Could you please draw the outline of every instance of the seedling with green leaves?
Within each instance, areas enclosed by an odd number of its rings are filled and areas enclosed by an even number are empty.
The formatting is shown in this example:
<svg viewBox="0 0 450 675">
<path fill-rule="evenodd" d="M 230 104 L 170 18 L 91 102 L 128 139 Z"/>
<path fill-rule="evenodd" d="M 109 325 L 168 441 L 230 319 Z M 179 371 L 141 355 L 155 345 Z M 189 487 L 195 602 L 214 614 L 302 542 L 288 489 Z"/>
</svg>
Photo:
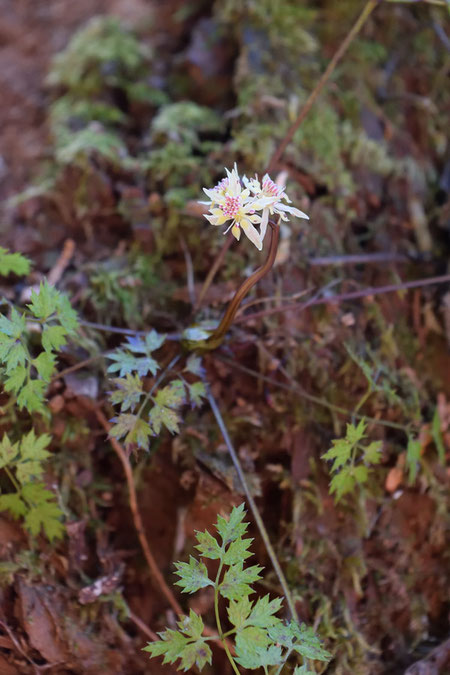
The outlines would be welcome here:
<svg viewBox="0 0 450 675">
<path fill-rule="evenodd" d="M 115 405 L 120 405 L 120 413 L 113 419 L 114 425 L 109 433 L 113 438 L 122 439 L 126 447 L 133 446 L 148 450 L 151 437 L 159 436 L 164 426 L 171 434 L 178 433 L 181 420 L 179 410 L 189 399 L 192 407 L 199 407 L 205 394 L 205 385 L 200 381 L 189 383 L 180 373 L 165 386 L 157 389 L 164 378 L 169 376 L 179 357 L 175 357 L 169 365 L 146 392 L 144 379 L 148 374 L 155 376 L 160 367 L 151 354 L 161 347 L 166 337 L 152 330 L 144 337 L 130 337 L 124 345 L 107 356 L 113 362 L 108 369 L 108 373 L 119 373 L 120 377 L 111 379 L 115 389 L 110 395 L 110 401 Z M 202 374 L 200 358 L 192 354 L 187 360 L 184 371 L 198 376 Z"/>
<path fill-rule="evenodd" d="M 27 306 L 29 311 L 22 311 L 11 305 L 9 317 L 0 315 L 0 371 L 6 392 L 10 392 L 17 397 L 18 408 L 26 408 L 30 413 L 34 412 L 45 413 L 44 398 L 47 387 L 56 369 L 56 353 L 66 344 L 68 336 L 74 334 L 78 326 L 77 316 L 66 296 L 45 281 L 40 283 L 39 292 L 32 290 L 31 301 Z M 40 345 L 36 345 L 36 340 L 31 341 L 31 334 L 40 336 Z M 20 259 L 13 269 L 25 271 Z"/>
<path fill-rule="evenodd" d="M 24 435 L 19 442 L 12 443 L 8 435 L 4 435 L 0 443 L 0 468 L 5 471 L 15 491 L 0 494 L 0 511 L 8 511 L 15 519 L 23 517 L 23 524 L 32 536 L 37 536 L 42 529 L 49 540 L 61 537 L 64 531 L 64 527 L 61 521 L 62 512 L 57 503 L 53 492 L 47 489 L 41 479 L 44 470 L 43 464 L 50 455 L 47 449 L 51 439 L 47 433 L 37 437 L 32 429 L 28 434 Z"/>
<path fill-rule="evenodd" d="M 330 492 L 335 494 L 335 499 L 338 503 L 343 496 L 353 491 L 356 486 L 366 484 L 369 477 L 370 465 L 377 465 L 381 460 L 382 441 L 374 441 L 366 445 L 360 443 L 366 436 L 367 424 L 363 418 L 356 427 L 352 424 L 348 424 L 345 438 L 332 440 L 332 448 L 322 455 L 322 459 L 334 461 L 331 467 L 332 478 L 330 484 Z"/>
<path fill-rule="evenodd" d="M 283 605 L 280 598 L 270 599 L 269 594 L 252 602 L 249 597 L 254 591 L 252 585 L 261 579 L 262 566 L 256 565 L 245 567 L 243 562 L 253 554 L 248 550 L 253 540 L 245 537 L 248 525 L 244 520 L 245 515 L 244 504 L 233 509 L 228 520 L 218 515 L 216 526 L 218 536 L 213 536 L 207 531 L 197 533 L 197 547 L 202 558 L 217 561 L 218 566 L 215 575 L 211 577 L 205 563 L 191 556 L 188 563 L 182 562 L 176 563 L 176 573 L 180 578 L 176 584 L 186 593 L 193 593 L 210 585 L 214 590 L 214 608 L 218 634 L 217 638 L 202 635 L 205 629 L 202 619 L 191 609 L 189 615 L 180 618 L 177 630 L 168 629 L 160 634 L 161 640 L 149 644 L 143 649 L 153 656 L 164 656 L 163 663 L 178 663 L 178 669 L 186 671 L 195 666 L 200 670 L 212 661 L 211 641 L 220 640 L 235 673 L 240 674 L 239 667 L 279 675 L 292 655 L 302 658 L 305 663 L 294 670 L 295 675 L 310 673 L 307 666 L 308 659 L 328 662 L 332 657 L 323 647 L 312 629 L 294 621 L 284 622 L 276 615 Z M 223 629 L 219 603 L 220 599 L 228 601 L 227 611 L 229 626 L 227 630 Z M 230 639 L 234 639 L 234 655 L 230 646 Z"/>
</svg>

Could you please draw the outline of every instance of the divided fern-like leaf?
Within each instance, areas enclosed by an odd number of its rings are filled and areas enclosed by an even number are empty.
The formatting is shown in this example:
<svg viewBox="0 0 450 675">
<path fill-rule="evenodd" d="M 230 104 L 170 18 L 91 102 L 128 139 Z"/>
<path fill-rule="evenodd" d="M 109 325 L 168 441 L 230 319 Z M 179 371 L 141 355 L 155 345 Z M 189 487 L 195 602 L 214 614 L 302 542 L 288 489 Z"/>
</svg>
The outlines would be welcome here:
<svg viewBox="0 0 450 675">
<path fill-rule="evenodd" d="M 269 666 L 280 666 L 279 672 L 292 651 L 297 651 L 304 658 L 327 661 L 332 657 L 323 648 L 313 630 L 294 623 L 284 624 L 276 615 L 282 607 L 282 598 L 270 599 L 269 594 L 252 602 L 248 596 L 255 590 L 250 586 L 260 579 L 262 569 L 258 564 L 244 569 L 244 560 L 252 554 L 248 550 L 252 540 L 244 537 L 248 524 L 243 521 L 245 515 L 244 504 L 233 508 L 228 519 L 218 515 L 216 527 L 221 543 L 207 531 L 195 533 L 198 543 L 196 547 L 204 558 L 220 561 L 215 581 L 210 580 L 205 564 L 191 556 L 188 563 L 176 563 L 176 574 L 181 578 L 176 584 L 185 592 L 192 593 L 208 586 L 215 587 L 214 599 L 215 615 L 219 615 L 219 596 L 228 599 L 228 619 L 233 628 L 225 636 L 235 635 L 234 671 L 237 672 L 236 662 L 247 669 L 263 668 L 266 673 Z M 160 633 L 161 641 L 149 644 L 145 649 L 153 656 L 164 656 L 163 663 L 174 663 L 179 660 L 178 669 L 187 669 L 195 665 L 200 671 L 206 663 L 211 663 L 211 651 L 202 635 L 204 628 L 202 620 L 191 610 L 188 617 L 182 617 L 178 623 L 179 631 L 170 630 Z M 219 626 L 219 637 L 223 639 L 222 630 Z"/>
<path fill-rule="evenodd" d="M 11 253 L 6 249 L 0 246 L 0 275 L 5 276 L 9 275 L 11 272 L 19 276 L 24 276 L 29 274 L 30 268 L 30 260 L 18 252 Z"/>
<path fill-rule="evenodd" d="M 345 495 L 353 491 L 356 486 L 365 484 L 368 480 L 369 476 L 370 465 L 378 464 L 381 460 L 381 451 L 382 445 L 381 441 L 375 441 L 363 446 L 361 442 L 365 438 L 367 425 L 363 418 L 356 426 L 347 423 L 346 437 L 332 441 L 332 448 L 322 455 L 323 460 L 333 460 L 331 468 L 332 477 L 330 483 L 330 493 L 335 495 L 337 503 Z"/>
<path fill-rule="evenodd" d="M 78 326 L 77 316 L 67 297 L 44 281 L 40 283 L 39 292 L 32 290 L 31 301 L 28 305 L 31 315 L 31 320 L 40 324 L 42 328 L 41 339 L 42 350 L 34 359 L 30 353 L 26 320 L 26 313 L 20 314 L 14 306 L 11 310 L 10 317 L 0 316 L 0 365 L 2 366 L 5 391 L 16 395 L 19 408 L 25 408 L 31 413 L 36 412 L 45 413 L 43 404 L 45 391 L 56 368 L 56 351 L 66 343 L 68 335 L 74 333 Z"/>
<path fill-rule="evenodd" d="M 194 558 L 191 555 L 188 563 L 181 562 L 175 563 L 176 573 L 181 579 L 174 584 L 182 587 L 182 592 L 189 593 L 195 592 L 209 585 L 213 586 L 215 584 L 209 579 L 207 569 L 205 565 Z"/>
<path fill-rule="evenodd" d="M 202 635 L 204 628 L 203 620 L 191 609 L 189 615 L 182 618 L 178 623 L 180 631 L 167 630 L 159 634 L 161 641 L 150 643 L 142 650 L 149 652 L 153 656 L 164 656 L 163 664 L 174 663 L 180 659 L 180 669 L 187 670 L 195 666 L 201 670 L 207 663 L 211 664 L 212 654 L 211 649 Z"/>
<path fill-rule="evenodd" d="M 14 518 L 23 517 L 25 527 L 34 535 L 38 535 L 42 528 L 48 539 L 60 538 L 65 530 L 61 520 L 63 514 L 56 501 L 53 493 L 47 489 L 44 484 L 33 480 L 42 476 L 44 469 L 43 463 L 51 456 L 47 449 L 51 440 L 48 434 L 37 436 L 33 429 L 16 443 L 12 443 L 5 433 L 0 443 L 0 469 L 7 467 L 9 471 L 15 473 L 14 484 L 17 492 L 0 495 L 0 510 L 8 510 Z"/>
</svg>

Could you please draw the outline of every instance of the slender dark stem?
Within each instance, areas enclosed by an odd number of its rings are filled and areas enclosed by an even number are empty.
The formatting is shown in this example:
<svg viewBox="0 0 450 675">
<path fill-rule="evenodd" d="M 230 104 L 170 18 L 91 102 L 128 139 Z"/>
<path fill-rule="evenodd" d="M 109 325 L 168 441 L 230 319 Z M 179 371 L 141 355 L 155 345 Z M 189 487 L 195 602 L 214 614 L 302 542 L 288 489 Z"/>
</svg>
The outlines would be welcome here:
<svg viewBox="0 0 450 675">
<path fill-rule="evenodd" d="M 279 239 L 279 225 L 269 221 L 271 232 L 271 238 L 269 252 L 265 263 L 259 268 L 247 279 L 242 284 L 231 301 L 218 327 L 206 342 L 207 349 L 214 349 L 220 345 L 233 320 L 242 301 L 256 283 L 258 283 L 272 267 L 275 261 Z"/>
<path fill-rule="evenodd" d="M 399 430 L 408 433 L 408 428 L 406 425 L 379 419 L 360 414 L 355 414 L 351 411 L 347 409 L 329 402 L 324 399 L 313 395 L 306 392 L 293 380 L 287 374 L 283 373 L 291 384 L 286 384 L 240 364 L 235 361 L 222 356 L 218 356 L 219 359 L 231 367 L 286 391 L 295 392 L 301 397 L 314 404 L 319 405 L 339 414 L 344 415 L 350 419 L 352 416 L 357 419 L 364 419 L 371 424 L 375 424 Z"/>
<path fill-rule="evenodd" d="M 281 586 L 293 620 L 297 620 L 297 615 L 294 602 L 281 567 L 271 543 L 263 521 L 250 490 L 243 470 L 237 454 L 229 436 L 225 423 L 215 400 L 211 392 L 209 387 L 207 387 L 207 395 L 209 403 L 221 432 L 239 478 L 243 488 L 246 498 L 251 509 L 259 531 Z"/>
<path fill-rule="evenodd" d="M 297 303 L 293 303 L 279 307 L 272 308 L 237 318 L 236 323 L 252 320 L 285 311 L 301 311 L 306 308 L 314 305 L 331 304 L 335 304 L 345 301 L 392 292 L 400 291 L 409 289 L 450 282 L 450 274 L 445 275 L 396 284 L 377 287 L 371 287 L 358 291 L 354 291 L 325 298 L 313 299 L 301 304 Z"/>
</svg>

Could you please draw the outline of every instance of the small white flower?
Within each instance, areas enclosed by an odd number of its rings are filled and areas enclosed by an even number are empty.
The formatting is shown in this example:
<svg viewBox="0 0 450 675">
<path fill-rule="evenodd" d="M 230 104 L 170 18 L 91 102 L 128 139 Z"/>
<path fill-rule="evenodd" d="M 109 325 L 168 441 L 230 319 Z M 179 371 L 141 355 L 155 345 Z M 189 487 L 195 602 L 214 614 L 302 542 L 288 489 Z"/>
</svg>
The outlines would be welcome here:
<svg viewBox="0 0 450 675">
<path fill-rule="evenodd" d="M 266 233 L 269 215 L 277 214 L 284 221 L 288 221 L 287 214 L 300 218 L 310 219 L 308 215 L 296 208 L 286 205 L 282 200 L 291 203 L 291 201 L 285 192 L 285 186 L 279 186 L 272 180 L 268 174 L 264 174 L 261 185 L 257 177 L 253 179 L 247 179 L 244 175 L 243 180 L 245 185 L 255 196 L 259 200 L 267 198 L 271 198 L 272 201 L 264 207 L 260 225 L 260 232 L 261 240 L 263 240 Z"/>
<path fill-rule="evenodd" d="M 231 172 L 226 168 L 227 176 L 212 189 L 202 188 L 211 201 L 205 203 L 209 206 L 210 214 L 204 214 L 208 221 L 215 226 L 219 226 L 231 220 L 230 224 L 224 233 L 225 235 L 230 229 L 235 238 L 239 241 L 241 234 L 241 229 L 258 250 L 262 250 L 262 235 L 253 225 L 261 223 L 262 217 L 255 212 L 262 211 L 275 201 L 273 196 L 253 196 L 249 188 L 243 189 L 236 165 Z"/>
</svg>

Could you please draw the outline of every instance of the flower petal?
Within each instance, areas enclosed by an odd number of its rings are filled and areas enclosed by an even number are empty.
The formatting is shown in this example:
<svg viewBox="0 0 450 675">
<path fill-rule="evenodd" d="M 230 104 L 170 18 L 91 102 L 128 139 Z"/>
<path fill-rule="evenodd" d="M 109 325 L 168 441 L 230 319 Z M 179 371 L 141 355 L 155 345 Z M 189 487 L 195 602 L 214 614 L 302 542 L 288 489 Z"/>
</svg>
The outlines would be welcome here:
<svg viewBox="0 0 450 675">
<path fill-rule="evenodd" d="M 225 199 L 217 190 L 213 189 L 209 189 L 203 188 L 203 190 L 208 197 L 210 198 L 213 203 L 224 203 Z"/>
<path fill-rule="evenodd" d="M 215 225 L 221 225 L 230 220 L 230 217 L 220 212 L 220 214 L 213 214 L 213 216 L 215 219 Z"/>
<path fill-rule="evenodd" d="M 277 202 L 277 197 L 264 197 L 256 199 L 252 204 L 252 208 L 256 210 L 261 210 L 264 208 Z"/>
<path fill-rule="evenodd" d="M 261 240 L 264 240 L 265 234 L 266 234 L 269 216 L 269 209 L 265 208 L 263 211 L 260 227 L 260 232 Z"/>
<path fill-rule="evenodd" d="M 296 217 L 302 218 L 309 219 L 309 216 L 303 212 L 298 209 L 294 207 L 287 206 L 287 205 L 280 202 L 278 202 L 275 207 L 277 211 L 282 211 L 287 212 Z"/>
<path fill-rule="evenodd" d="M 217 226 L 220 223 L 217 223 L 217 217 L 212 215 L 207 214 L 203 214 L 206 219 L 213 225 Z"/>
<path fill-rule="evenodd" d="M 262 250 L 262 240 L 260 235 L 257 229 L 247 220 L 243 219 L 241 222 L 241 226 L 244 232 L 249 239 L 258 249 L 258 250 Z"/>
<path fill-rule="evenodd" d="M 234 237 L 239 241 L 241 235 L 241 231 L 240 227 L 236 224 L 232 227 L 231 231 Z"/>
</svg>

